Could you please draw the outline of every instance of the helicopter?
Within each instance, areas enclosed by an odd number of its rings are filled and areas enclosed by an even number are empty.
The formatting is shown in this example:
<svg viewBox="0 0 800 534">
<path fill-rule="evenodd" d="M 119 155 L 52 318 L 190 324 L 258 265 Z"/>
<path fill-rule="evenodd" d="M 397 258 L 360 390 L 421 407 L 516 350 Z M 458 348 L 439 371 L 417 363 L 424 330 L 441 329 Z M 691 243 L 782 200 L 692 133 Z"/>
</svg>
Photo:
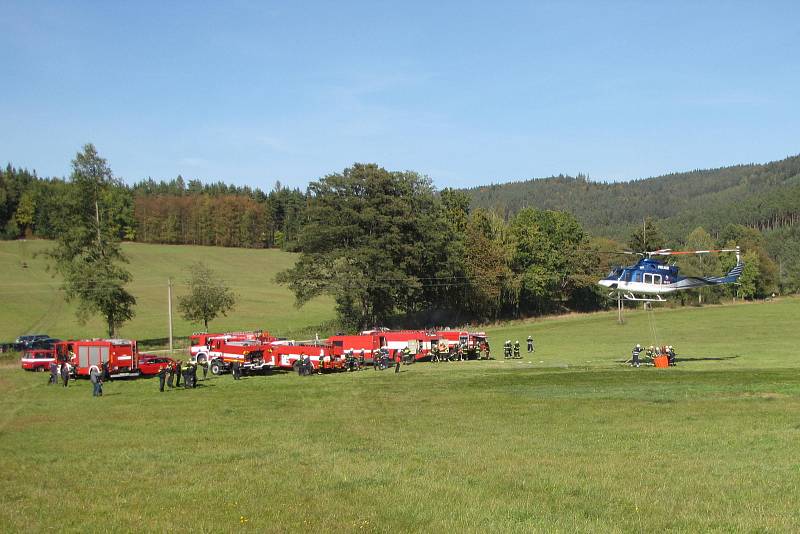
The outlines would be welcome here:
<svg viewBox="0 0 800 534">
<path fill-rule="evenodd" d="M 735 248 L 711 250 L 677 251 L 665 249 L 641 253 L 627 251 L 618 253 L 643 256 L 635 265 L 613 268 L 606 277 L 598 281 L 598 284 L 611 289 L 609 297 L 619 300 L 650 302 L 666 302 L 664 296 L 678 291 L 716 285 L 735 283 L 742 274 L 744 267 L 739 246 Z M 670 256 L 700 254 L 723 253 L 734 252 L 736 256 L 736 265 L 722 277 L 704 277 L 680 276 L 678 267 L 673 264 L 667 264 L 653 258 L 657 256 Z"/>
</svg>

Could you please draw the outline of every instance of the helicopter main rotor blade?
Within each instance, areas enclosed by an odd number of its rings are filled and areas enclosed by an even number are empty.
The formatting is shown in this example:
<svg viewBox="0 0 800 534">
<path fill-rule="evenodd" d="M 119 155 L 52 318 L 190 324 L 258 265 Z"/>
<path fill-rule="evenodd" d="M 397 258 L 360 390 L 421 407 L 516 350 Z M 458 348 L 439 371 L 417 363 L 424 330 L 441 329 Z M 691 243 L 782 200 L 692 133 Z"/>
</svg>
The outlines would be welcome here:
<svg viewBox="0 0 800 534">
<path fill-rule="evenodd" d="M 667 256 L 676 255 L 682 255 L 705 254 L 713 253 L 730 252 L 739 252 L 740 250 L 738 247 L 733 249 L 715 249 L 703 250 L 681 251 L 673 251 L 669 249 L 665 249 L 651 252 L 648 254 L 653 255 Z"/>
</svg>

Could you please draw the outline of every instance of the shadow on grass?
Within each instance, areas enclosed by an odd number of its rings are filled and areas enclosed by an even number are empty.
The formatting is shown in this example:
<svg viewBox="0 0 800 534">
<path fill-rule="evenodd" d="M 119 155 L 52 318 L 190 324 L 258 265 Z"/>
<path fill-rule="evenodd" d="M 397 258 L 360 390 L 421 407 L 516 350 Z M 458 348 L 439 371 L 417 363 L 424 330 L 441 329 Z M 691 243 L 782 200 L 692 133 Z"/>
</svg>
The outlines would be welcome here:
<svg viewBox="0 0 800 534">
<path fill-rule="evenodd" d="M 735 356 L 717 357 L 676 357 L 675 360 L 676 362 L 701 361 L 717 361 L 730 360 L 735 359 L 740 357 L 740 355 L 733 355 Z"/>
</svg>

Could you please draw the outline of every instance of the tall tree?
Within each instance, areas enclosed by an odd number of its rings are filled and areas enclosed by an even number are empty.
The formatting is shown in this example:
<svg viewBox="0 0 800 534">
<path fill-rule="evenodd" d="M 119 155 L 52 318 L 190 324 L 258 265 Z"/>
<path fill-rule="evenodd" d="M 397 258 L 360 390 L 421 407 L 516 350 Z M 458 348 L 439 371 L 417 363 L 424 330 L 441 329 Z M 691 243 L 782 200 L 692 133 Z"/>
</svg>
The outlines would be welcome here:
<svg viewBox="0 0 800 534">
<path fill-rule="evenodd" d="M 202 322 L 206 331 L 208 331 L 208 323 L 220 315 L 226 316 L 228 312 L 235 306 L 236 297 L 230 288 L 225 285 L 211 269 L 201 262 L 196 262 L 189 267 L 189 277 L 186 282 L 188 294 L 180 297 L 178 306 L 183 318 L 188 321 L 195 322 Z"/>
<path fill-rule="evenodd" d="M 629 238 L 628 245 L 632 251 L 639 252 L 654 251 L 665 247 L 665 241 L 660 230 L 652 218 L 647 217 L 642 225 L 637 227 L 632 233 Z"/>
<path fill-rule="evenodd" d="M 512 275 L 509 264 L 511 254 L 509 248 L 493 230 L 491 216 L 483 210 L 476 210 L 469 214 L 465 229 L 465 268 L 469 283 L 470 292 L 467 304 L 475 316 L 485 318 L 496 318 L 503 307 L 503 298 L 510 284 Z"/>
<path fill-rule="evenodd" d="M 381 325 L 395 313 L 425 310 L 433 302 L 448 303 L 447 295 L 463 288 L 463 280 L 456 277 L 457 263 L 449 248 L 453 242 L 450 225 L 443 220 L 430 180 L 412 172 L 390 172 L 373 164 L 356 164 L 340 173 L 329 175 L 309 185 L 308 205 L 304 213 L 306 222 L 300 229 L 298 244 L 301 255 L 294 267 L 279 274 L 277 280 L 289 286 L 299 306 L 322 293 L 335 298 L 337 313 L 344 326 L 355 327 Z"/>
<path fill-rule="evenodd" d="M 59 223 L 57 244 L 47 253 L 54 262 L 56 271 L 63 276 L 62 286 L 68 300 L 78 300 L 77 314 L 79 321 L 85 322 L 90 315 L 100 314 L 105 320 L 109 337 L 114 337 L 119 327 L 134 316 L 135 298 L 123 287 L 133 279 L 130 273 L 120 265 L 128 262 L 119 245 L 118 229 L 113 222 L 117 217 L 116 206 L 106 203 L 107 195 L 113 188 L 120 186 L 107 163 L 97 152 L 93 144 L 86 144 L 72 162 L 70 184 L 64 203 L 69 206 L 69 216 Z"/>
<path fill-rule="evenodd" d="M 517 213 L 510 223 L 514 249 L 511 265 L 520 288 L 519 307 L 522 311 L 546 312 L 557 309 L 570 299 L 575 289 L 592 285 L 594 281 L 591 276 L 592 263 L 585 252 L 587 239 L 575 217 L 565 212 L 543 211 L 527 208 Z"/>
</svg>

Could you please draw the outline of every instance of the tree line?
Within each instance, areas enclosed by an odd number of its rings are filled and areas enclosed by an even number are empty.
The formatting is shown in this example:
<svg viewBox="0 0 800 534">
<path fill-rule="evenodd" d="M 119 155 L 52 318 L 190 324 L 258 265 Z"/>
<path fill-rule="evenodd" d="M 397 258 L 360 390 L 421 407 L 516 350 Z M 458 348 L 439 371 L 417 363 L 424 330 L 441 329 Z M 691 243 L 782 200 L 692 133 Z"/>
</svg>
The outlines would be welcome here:
<svg viewBox="0 0 800 534">
<path fill-rule="evenodd" d="M 103 307 L 114 300 L 136 304 L 119 291 L 130 279 L 117 244 L 121 241 L 248 247 L 279 247 L 301 253 L 295 265 L 278 276 L 294 293 L 299 305 L 323 293 L 333 297 L 342 325 L 356 328 L 381 324 L 440 324 L 471 320 L 488 320 L 565 311 L 602 309 L 610 302 L 595 283 L 621 258 L 609 253 L 627 248 L 638 251 L 684 246 L 703 249 L 740 244 L 748 264 L 740 285 L 680 293 L 683 302 L 710 302 L 728 297 L 760 298 L 775 292 L 800 290 L 800 232 L 792 222 L 795 180 L 785 177 L 796 171 L 794 159 L 765 166 L 747 166 L 710 171 L 708 183 L 690 186 L 710 204 L 692 220 L 660 207 L 642 223 L 628 224 L 626 234 L 591 232 L 582 217 L 567 210 L 520 205 L 517 199 L 501 210 L 484 207 L 474 191 L 435 188 L 429 178 L 413 172 L 392 172 L 373 164 L 358 164 L 310 183 L 305 192 L 278 185 L 270 192 L 218 183 L 204 184 L 196 180 L 142 181 L 130 186 L 117 179 L 92 145 L 86 145 L 73 162 L 73 172 L 67 179 L 47 178 L 8 165 L 0 174 L 0 223 L 5 237 L 38 236 L 57 240 L 67 294 L 90 303 L 85 310 L 103 313 L 111 328 L 130 317 L 130 310 L 109 310 Z M 540 201 L 548 205 L 572 197 L 576 206 L 588 206 L 585 196 L 602 189 L 625 192 L 621 200 L 644 204 L 652 193 L 669 194 L 677 183 L 691 183 L 686 175 L 673 175 L 660 184 L 656 179 L 644 180 L 652 190 L 637 199 L 625 187 L 642 192 L 642 184 L 594 184 L 585 177 L 551 179 L 543 187 L 563 192 Z M 720 274 L 732 266 L 730 256 L 679 259 L 684 274 L 706 276 Z M 109 288 L 102 301 L 68 288 L 72 274 L 91 272 Z M 706 226 L 703 216 L 738 198 L 732 191 L 759 191 Z M 757 210 L 780 212 L 786 223 L 764 228 L 749 223 Z M 592 213 L 600 213 L 605 197 L 599 194 Z M 769 209 L 757 202 L 772 198 Z M 749 177 L 743 185 L 740 174 L 746 170 Z M 490 189 L 506 194 L 502 185 Z M 731 219 L 729 214 L 741 214 L 741 220 Z M 696 199 L 677 199 L 687 205 Z"/>
<path fill-rule="evenodd" d="M 221 183 L 203 184 L 193 179 L 185 183 L 181 176 L 173 180 L 157 182 L 150 179 L 128 186 L 118 179 L 107 185 L 105 206 L 110 216 L 114 234 L 118 239 L 148 243 L 183 244 L 260 248 L 278 247 L 291 250 L 299 232 L 306 195 L 299 190 L 284 187 L 279 183 L 268 193 L 247 187 L 227 186 Z M 40 178 L 35 173 L 8 165 L 0 173 L 0 234 L 5 240 L 26 237 L 57 239 L 61 221 L 71 216 L 68 206 L 59 201 L 77 188 L 72 178 Z"/>
</svg>

